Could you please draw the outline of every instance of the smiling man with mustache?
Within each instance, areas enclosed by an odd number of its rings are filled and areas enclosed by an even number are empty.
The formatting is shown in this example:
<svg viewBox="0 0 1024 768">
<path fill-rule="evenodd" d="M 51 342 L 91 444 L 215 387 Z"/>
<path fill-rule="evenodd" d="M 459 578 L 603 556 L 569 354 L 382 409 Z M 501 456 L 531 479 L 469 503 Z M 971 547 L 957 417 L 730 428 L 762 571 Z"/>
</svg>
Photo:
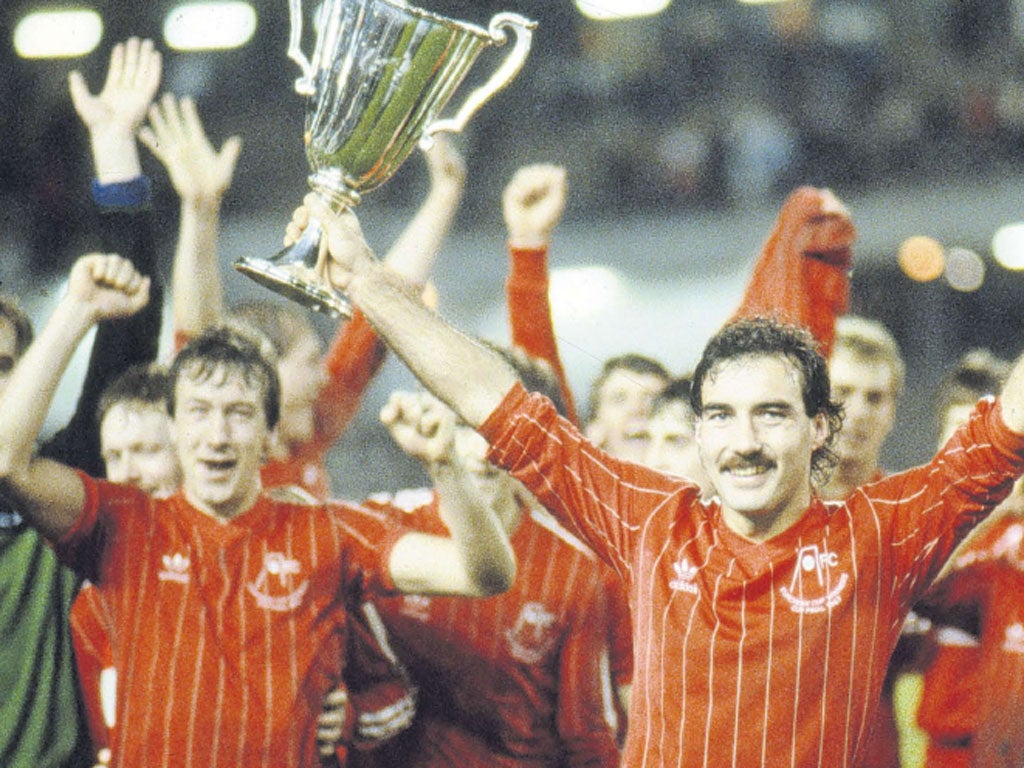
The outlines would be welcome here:
<svg viewBox="0 0 1024 768">
<path fill-rule="evenodd" d="M 624 578 L 633 614 L 635 671 L 624 766 L 809 766 L 857 764 L 877 705 L 887 662 L 910 604 L 922 594 L 964 534 L 1002 500 L 1024 468 L 1024 363 L 1018 363 L 999 399 L 984 402 L 930 463 L 857 490 L 842 502 L 824 502 L 816 492 L 833 462 L 829 444 L 842 419 L 831 397 L 827 365 L 808 331 L 761 318 L 728 324 L 708 344 L 694 372 L 691 399 L 701 460 L 717 495 L 704 502 L 694 483 L 610 456 L 591 443 L 542 396 L 525 392 L 505 363 L 422 305 L 414 291 L 375 262 L 352 211 L 333 213 L 309 195 L 287 231 L 297 238 L 311 214 L 323 223 L 329 239 L 331 284 L 345 291 L 424 384 L 480 432 L 491 445 L 489 460 L 509 471 Z"/>
</svg>

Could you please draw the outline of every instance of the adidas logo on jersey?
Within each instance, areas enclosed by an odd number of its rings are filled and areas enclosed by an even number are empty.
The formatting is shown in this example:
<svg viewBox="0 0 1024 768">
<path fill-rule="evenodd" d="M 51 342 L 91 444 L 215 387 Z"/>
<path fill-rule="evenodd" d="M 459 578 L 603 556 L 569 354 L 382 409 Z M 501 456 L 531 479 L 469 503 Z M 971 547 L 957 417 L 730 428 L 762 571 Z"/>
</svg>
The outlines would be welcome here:
<svg viewBox="0 0 1024 768">
<path fill-rule="evenodd" d="M 698 572 L 698 568 L 690 562 L 687 557 L 682 557 L 681 559 L 672 564 L 675 576 L 669 583 L 670 588 L 677 591 L 682 591 L 694 594 L 699 594 L 698 586 L 694 583 Z"/>
<path fill-rule="evenodd" d="M 171 581 L 183 584 L 189 583 L 190 579 L 189 575 L 190 559 L 187 555 L 183 555 L 177 551 L 173 555 L 163 554 L 162 559 L 163 567 L 158 574 L 159 581 Z"/>
</svg>

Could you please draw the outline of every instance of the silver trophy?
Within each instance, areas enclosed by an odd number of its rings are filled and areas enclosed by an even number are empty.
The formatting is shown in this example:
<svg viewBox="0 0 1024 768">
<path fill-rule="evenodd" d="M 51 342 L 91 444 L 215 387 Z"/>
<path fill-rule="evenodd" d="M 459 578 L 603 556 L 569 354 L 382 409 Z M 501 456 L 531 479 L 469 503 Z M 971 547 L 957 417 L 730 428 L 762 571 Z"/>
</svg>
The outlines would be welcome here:
<svg viewBox="0 0 1024 768">
<path fill-rule="evenodd" d="M 433 14 L 398 0 L 324 0 L 319 13 L 317 39 L 311 61 L 301 51 L 302 23 L 301 0 L 289 0 L 291 28 L 288 54 L 303 70 L 294 88 L 306 98 L 305 141 L 310 186 L 334 210 L 359 204 L 362 194 L 386 182 L 418 145 L 428 149 L 436 132 L 460 132 L 473 114 L 518 74 L 528 54 L 535 23 L 514 13 L 495 14 L 487 29 Z M 269 259 L 248 257 L 237 260 L 233 267 L 265 286 L 309 308 L 336 316 L 351 316 L 351 303 L 322 279 L 321 226 L 313 220 L 299 241 Z M 451 119 L 436 119 L 484 48 L 505 45 L 507 29 L 515 32 L 515 44 L 488 80 L 471 92 Z"/>
</svg>

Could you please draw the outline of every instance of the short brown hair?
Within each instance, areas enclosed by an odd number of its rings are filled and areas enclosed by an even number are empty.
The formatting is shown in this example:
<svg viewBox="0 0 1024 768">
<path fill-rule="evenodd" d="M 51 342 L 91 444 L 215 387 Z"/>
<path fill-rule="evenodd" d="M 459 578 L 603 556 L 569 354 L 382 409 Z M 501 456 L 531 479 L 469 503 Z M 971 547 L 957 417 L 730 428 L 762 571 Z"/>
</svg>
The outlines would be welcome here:
<svg viewBox="0 0 1024 768">
<path fill-rule="evenodd" d="M 972 406 L 984 397 L 998 395 L 1012 368 L 1011 362 L 997 356 L 986 348 L 975 348 L 964 354 L 953 369 L 945 377 L 938 390 L 937 397 L 939 407 L 937 413 L 940 420 L 944 418 L 946 413 L 953 407 L 963 405 Z"/>
<path fill-rule="evenodd" d="M 587 420 L 592 421 L 596 419 L 600 403 L 600 391 L 606 380 L 614 373 L 621 370 L 641 375 L 649 375 L 662 379 L 667 386 L 672 377 L 669 371 L 658 361 L 650 357 L 634 353 L 627 353 L 606 359 L 600 372 L 591 385 L 588 396 L 587 415 Z"/>
<path fill-rule="evenodd" d="M 101 394 L 97 408 L 97 424 L 102 424 L 103 420 L 110 409 L 119 404 L 128 403 L 157 407 L 166 412 L 170 388 L 170 376 L 167 368 L 157 363 L 131 365 L 109 384 Z"/>
<path fill-rule="evenodd" d="M 225 325 L 211 328 L 189 342 L 177 355 L 170 369 L 170 389 L 168 395 L 168 411 L 171 417 L 175 416 L 176 402 L 176 384 L 184 376 L 201 380 L 209 379 L 219 368 L 241 373 L 247 383 L 255 385 L 262 390 L 264 413 L 268 428 L 275 428 L 280 416 L 280 384 L 276 366 L 267 359 L 252 335 L 242 333 Z"/>
</svg>

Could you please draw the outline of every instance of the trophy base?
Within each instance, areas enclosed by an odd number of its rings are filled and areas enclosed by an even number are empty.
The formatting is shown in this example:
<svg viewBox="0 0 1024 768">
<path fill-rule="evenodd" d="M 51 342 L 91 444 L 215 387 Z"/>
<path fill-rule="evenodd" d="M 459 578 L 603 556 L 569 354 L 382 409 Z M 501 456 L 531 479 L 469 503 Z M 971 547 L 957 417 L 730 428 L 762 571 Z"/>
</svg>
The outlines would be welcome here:
<svg viewBox="0 0 1024 768">
<path fill-rule="evenodd" d="M 351 318 L 353 310 L 349 301 L 337 291 L 319 284 L 317 276 L 308 274 L 308 269 L 297 263 L 293 263 L 282 265 L 266 259 L 246 257 L 233 262 L 234 268 L 256 282 L 286 298 L 307 308 L 335 318 Z"/>
</svg>

